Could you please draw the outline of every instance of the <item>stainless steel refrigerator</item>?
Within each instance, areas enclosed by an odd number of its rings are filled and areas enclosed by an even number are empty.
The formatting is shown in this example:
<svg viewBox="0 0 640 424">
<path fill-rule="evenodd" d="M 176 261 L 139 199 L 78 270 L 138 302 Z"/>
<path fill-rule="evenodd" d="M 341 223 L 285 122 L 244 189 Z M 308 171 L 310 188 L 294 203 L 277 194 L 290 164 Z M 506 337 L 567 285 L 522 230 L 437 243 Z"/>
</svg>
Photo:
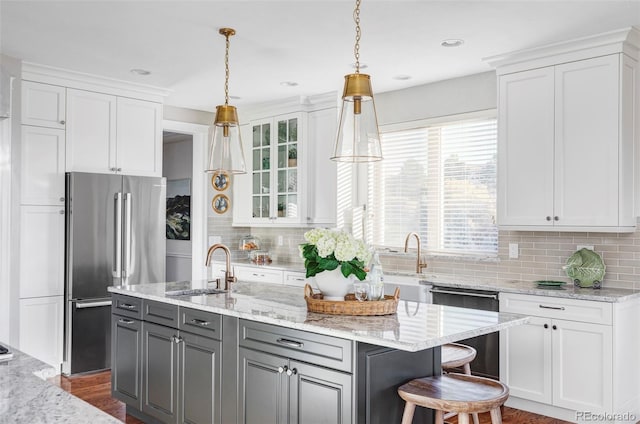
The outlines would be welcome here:
<svg viewBox="0 0 640 424">
<path fill-rule="evenodd" d="M 164 178 L 128 176 L 71 172 L 66 174 L 65 331 L 63 373 L 68 375 L 110 368 L 110 297 L 107 286 L 162 282 L 165 278 L 165 241 L 166 183 Z"/>
</svg>

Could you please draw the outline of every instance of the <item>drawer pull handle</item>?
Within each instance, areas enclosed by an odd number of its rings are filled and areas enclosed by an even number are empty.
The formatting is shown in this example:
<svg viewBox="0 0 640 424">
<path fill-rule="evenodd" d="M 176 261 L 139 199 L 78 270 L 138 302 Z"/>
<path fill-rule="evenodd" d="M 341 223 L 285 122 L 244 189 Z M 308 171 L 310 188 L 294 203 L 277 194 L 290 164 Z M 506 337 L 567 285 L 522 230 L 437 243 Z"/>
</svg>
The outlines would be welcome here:
<svg viewBox="0 0 640 424">
<path fill-rule="evenodd" d="M 197 319 L 193 318 L 195 319 L 191 319 L 190 323 L 196 325 L 202 326 L 206 326 L 210 325 L 210 322 L 208 321 L 201 320 Z"/>
<path fill-rule="evenodd" d="M 285 345 L 291 347 L 299 348 L 303 348 L 303 343 L 292 340 L 287 339 L 283 338 L 279 338 L 278 340 L 277 338 L 277 343 Z"/>
<path fill-rule="evenodd" d="M 253 273 L 252 275 L 255 277 L 265 277 L 265 275 L 263 274 L 259 274 Z"/>
<path fill-rule="evenodd" d="M 132 304 L 121 303 L 118 307 L 121 308 L 129 309 L 130 310 L 137 309 L 137 306 Z"/>
<path fill-rule="evenodd" d="M 119 319 L 118 322 L 122 324 L 125 324 L 129 325 L 134 323 L 134 321 L 132 320 L 121 319 L 123 318 Z"/>
<path fill-rule="evenodd" d="M 546 309 L 559 310 L 565 310 L 565 307 L 560 307 L 548 306 L 540 304 L 539 307 L 540 308 Z"/>
</svg>

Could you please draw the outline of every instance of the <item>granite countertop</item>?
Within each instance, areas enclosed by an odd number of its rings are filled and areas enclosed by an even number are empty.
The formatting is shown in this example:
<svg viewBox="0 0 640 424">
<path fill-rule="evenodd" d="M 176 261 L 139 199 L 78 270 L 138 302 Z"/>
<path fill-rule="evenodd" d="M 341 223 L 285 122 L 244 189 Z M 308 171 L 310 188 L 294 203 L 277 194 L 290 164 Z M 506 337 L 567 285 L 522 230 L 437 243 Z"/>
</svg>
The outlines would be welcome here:
<svg viewBox="0 0 640 424">
<path fill-rule="evenodd" d="M 392 283 L 397 283 L 393 278 L 397 276 L 415 278 L 415 284 L 437 285 L 455 288 L 464 288 L 502 292 L 527 294 L 534 295 L 606 302 L 622 302 L 640 297 L 640 289 L 605 288 L 597 289 L 576 287 L 568 282 L 562 289 L 546 288 L 539 288 L 534 281 L 519 281 L 499 279 L 492 279 L 442 274 L 418 274 L 410 272 L 385 272 L 385 280 Z M 289 271 L 304 272 L 304 266 L 299 264 L 275 263 L 268 265 L 257 265 L 247 260 L 233 261 L 237 265 L 267 268 Z M 406 278 L 399 284 L 407 284 Z M 558 279 L 563 281 L 567 279 Z"/>
<path fill-rule="evenodd" d="M 58 423 L 72 424 L 89 423 L 95 424 L 110 423 L 120 423 L 120 421 L 49 382 L 43 379 L 47 376 L 57 374 L 55 370 L 50 366 L 16 349 L 10 348 L 13 353 L 13 358 L 7 361 L 0 362 L 0 422 L 13 424 Z"/>
<path fill-rule="evenodd" d="M 182 306 L 265 323 L 408 351 L 417 351 L 468 338 L 501 330 L 509 327 L 526 323 L 529 318 L 522 315 L 484 311 L 413 302 L 401 300 L 396 314 L 384 316 L 349 316 L 331 315 L 307 312 L 303 288 L 261 283 L 250 283 L 240 282 L 233 284 L 231 293 L 193 296 L 166 296 L 166 291 L 211 287 L 205 280 L 108 287 L 110 292 Z"/>
</svg>

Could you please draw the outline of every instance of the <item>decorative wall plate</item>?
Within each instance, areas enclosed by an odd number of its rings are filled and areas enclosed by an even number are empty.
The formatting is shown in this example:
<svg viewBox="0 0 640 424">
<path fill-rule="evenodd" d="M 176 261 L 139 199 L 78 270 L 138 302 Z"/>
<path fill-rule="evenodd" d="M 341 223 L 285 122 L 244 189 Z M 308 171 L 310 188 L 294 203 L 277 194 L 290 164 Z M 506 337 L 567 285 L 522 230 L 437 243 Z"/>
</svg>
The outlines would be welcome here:
<svg viewBox="0 0 640 424">
<path fill-rule="evenodd" d="M 223 214 L 227 212 L 230 207 L 230 200 L 226 195 L 222 194 L 218 194 L 213 198 L 212 203 L 212 208 L 215 212 L 219 214 Z"/>
<path fill-rule="evenodd" d="M 211 181 L 213 188 L 218 191 L 223 191 L 228 188 L 230 183 L 230 179 L 229 175 L 225 172 L 221 171 L 222 172 L 217 172 L 213 174 Z"/>
</svg>

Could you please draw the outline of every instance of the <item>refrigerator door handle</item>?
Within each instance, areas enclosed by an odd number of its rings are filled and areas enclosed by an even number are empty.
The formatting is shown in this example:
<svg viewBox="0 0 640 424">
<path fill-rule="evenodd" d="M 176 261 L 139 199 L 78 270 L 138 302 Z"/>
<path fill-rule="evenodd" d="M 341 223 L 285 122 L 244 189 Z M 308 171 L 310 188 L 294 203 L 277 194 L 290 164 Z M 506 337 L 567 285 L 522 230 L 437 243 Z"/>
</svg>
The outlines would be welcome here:
<svg viewBox="0 0 640 424">
<path fill-rule="evenodd" d="M 124 262 L 123 277 L 128 277 L 132 274 L 131 265 L 132 234 L 132 193 L 125 193 L 124 196 L 124 235 L 123 252 Z"/>
<path fill-rule="evenodd" d="M 113 267 L 113 277 L 118 278 L 122 277 L 122 193 L 119 192 L 114 195 L 114 249 L 113 256 L 114 254 Z"/>
<path fill-rule="evenodd" d="M 76 303 L 75 305 L 76 309 L 92 308 L 96 307 L 111 306 L 113 301 L 109 300 L 104 300 L 106 301 L 85 302 L 80 303 L 80 302 Z"/>
</svg>

